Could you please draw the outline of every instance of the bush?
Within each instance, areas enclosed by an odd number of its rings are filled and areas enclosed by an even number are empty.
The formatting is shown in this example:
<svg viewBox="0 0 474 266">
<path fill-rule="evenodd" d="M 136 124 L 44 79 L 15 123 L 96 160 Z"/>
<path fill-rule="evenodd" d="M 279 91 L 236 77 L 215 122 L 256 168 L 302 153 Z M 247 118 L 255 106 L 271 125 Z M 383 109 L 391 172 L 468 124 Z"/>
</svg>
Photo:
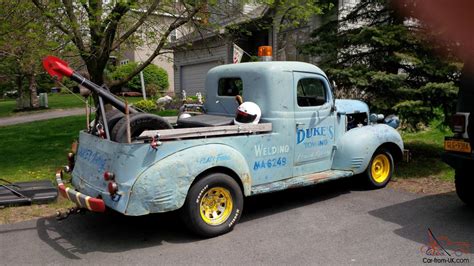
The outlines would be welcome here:
<svg viewBox="0 0 474 266">
<path fill-rule="evenodd" d="M 152 100 L 141 100 L 133 104 L 134 106 L 135 107 L 145 112 L 149 112 L 153 111 L 157 109 L 157 107 L 156 103 Z"/>
<path fill-rule="evenodd" d="M 152 64 L 150 64 L 144 69 L 143 73 L 145 82 L 145 86 L 154 85 L 158 87 L 157 91 L 167 90 L 169 86 L 168 79 L 168 74 L 164 69 Z M 119 80 L 124 78 L 130 74 L 133 70 L 137 68 L 138 63 L 132 62 L 127 64 L 119 66 L 111 75 L 111 78 L 115 80 Z M 128 82 L 127 87 L 134 91 L 141 92 L 141 83 L 139 74 L 135 76 Z"/>
<path fill-rule="evenodd" d="M 160 87 L 158 85 L 154 84 L 147 84 L 145 89 L 146 93 L 146 95 L 150 97 L 159 98 L 161 94 L 160 93 Z"/>
</svg>

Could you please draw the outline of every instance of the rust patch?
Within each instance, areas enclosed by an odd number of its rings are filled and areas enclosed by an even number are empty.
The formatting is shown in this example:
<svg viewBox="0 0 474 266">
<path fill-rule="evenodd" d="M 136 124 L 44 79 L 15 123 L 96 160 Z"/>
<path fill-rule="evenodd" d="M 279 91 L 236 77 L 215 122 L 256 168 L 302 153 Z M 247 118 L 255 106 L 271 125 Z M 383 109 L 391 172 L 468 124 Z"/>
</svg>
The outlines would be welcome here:
<svg viewBox="0 0 474 266">
<path fill-rule="evenodd" d="M 244 191 L 244 195 L 246 196 L 250 195 L 252 183 L 251 182 L 251 178 L 249 173 L 244 173 L 241 180 L 242 180 Z"/>
</svg>

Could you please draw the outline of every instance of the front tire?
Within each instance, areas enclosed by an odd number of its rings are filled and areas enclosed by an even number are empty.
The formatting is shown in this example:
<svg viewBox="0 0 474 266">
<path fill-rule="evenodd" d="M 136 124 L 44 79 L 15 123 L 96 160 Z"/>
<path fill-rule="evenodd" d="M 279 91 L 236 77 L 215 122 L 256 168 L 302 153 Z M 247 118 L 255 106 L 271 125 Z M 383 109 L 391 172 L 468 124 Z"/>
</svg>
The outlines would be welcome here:
<svg viewBox="0 0 474 266">
<path fill-rule="evenodd" d="M 205 237 L 214 237 L 231 231 L 240 218 L 243 208 L 243 196 L 242 191 L 236 181 L 231 177 L 222 173 L 214 173 L 206 176 L 194 184 L 190 189 L 187 196 L 186 201 L 181 211 L 182 217 L 184 222 L 189 229 L 199 235 Z"/>
<path fill-rule="evenodd" d="M 455 183 L 456 191 L 458 196 L 462 201 L 468 205 L 473 206 L 474 206 L 474 180 L 473 178 L 469 178 L 466 172 L 465 171 L 457 170 L 456 173 L 455 179 Z"/>
<path fill-rule="evenodd" d="M 385 187 L 393 176 L 394 166 L 394 162 L 393 158 L 391 154 L 388 150 L 384 149 L 378 149 L 374 154 L 366 170 L 364 175 L 366 179 L 367 183 L 369 187 L 374 189 L 381 188 Z"/>
</svg>

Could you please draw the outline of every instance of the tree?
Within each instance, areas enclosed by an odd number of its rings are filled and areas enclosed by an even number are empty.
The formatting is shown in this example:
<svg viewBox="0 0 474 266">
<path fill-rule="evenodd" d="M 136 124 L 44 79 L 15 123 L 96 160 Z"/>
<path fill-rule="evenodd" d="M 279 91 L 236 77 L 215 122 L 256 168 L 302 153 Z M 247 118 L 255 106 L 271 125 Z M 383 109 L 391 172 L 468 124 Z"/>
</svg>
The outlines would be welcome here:
<svg viewBox="0 0 474 266">
<path fill-rule="evenodd" d="M 30 107 L 34 108 L 38 107 L 36 74 L 40 71 L 41 58 L 50 51 L 57 45 L 55 41 L 49 37 L 49 33 L 46 29 L 44 20 L 36 11 L 31 2 L 26 0 L 8 1 L 1 0 L 0 19 L 0 73 L 2 73 L 2 80 L 9 86 L 16 85 L 18 92 L 19 100 L 19 104 L 18 108 Z M 24 83 L 28 83 L 28 90 L 25 90 Z"/>
<path fill-rule="evenodd" d="M 438 115 L 437 110 L 442 110 L 446 120 L 455 108 L 455 96 L 457 92 L 457 84 L 461 65 L 452 54 L 452 49 L 456 44 L 452 42 L 438 43 L 431 42 L 432 37 L 438 33 L 436 30 L 411 17 L 409 11 L 403 15 L 396 12 L 390 0 L 367 0 L 359 3 L 344 16 L 330 20 L 312 34 L 314 41 L 302 47 L 303 52 L 316 56 L 320 59 L 320 64 L 337 84 L 339 92 L 354 94 L 368 101 L 374 111 L 387 113 L 398 112 L 409 127 L 415 127 L 417 123 L 427 124 Z"/>
<path fill-rule="evenodd" d="M 174 21 L 169 25 L 162 25 L 154 52 L 124 79 L 112 81 L 111 87 L 120 86 L 129 81 L 154 60 L 161 52 L 166 43 L 171 32 L 190 21 L 198 19 L 207 1 L 181 1 L 177 6 L 175 1 L 145 0 L 141 1 L 133 0 L 99 1 L 101 0 L 77 1 L 70 0 L 54 1 L 31 0 L 43 16 L 47 18 L 51 24 L 64 34 L 67 39 L 73 43 L 85 64 L 93 82 L 100 84 L 104 84 L 104 71 L 112 53 L 117 50 L 129 40 L 133 39 L 137 33 L 146 34 L 146 22 L 157 12 L 162 12 L 174 17 Z"/>
<path fill-rule="evenodd" d="M 31 0 L 43 16 L 63 34 L 65 38 L 73 43 L 82 59 L 86 65 L 92 81 L 98 84 L 104 84 L 104 70 L 111 55 L 121 47 L 129 42 L 134 42 L 141 39 L 153 39 L 155 43 L 153 53 L 125 78 L 112 81 L 109 87 L 118 87 L 128 82 L 148 65 L 160 54 L 168 52 L 165 48 L 171 33 L 183 25 L 191 24 L 195 28 L 203 28 L 212 29 L 212 22 L 209 18 L 213 16 L 218 19 L 235 15 L 240 9 L 235 7 L 250 2 L 254 4 L 267 5 L 273 9 L 273 17 L 307 19 L 315 12 L 320 12 L 319 1 L 259 0 L 245 0 L 228 3 L 224 1 L 204 0 L 191 1 L 187 0 L 119 0 L 111 1 L 89 0 L 65 0 L 59 1 Z M 174 21 L 168 25 L 154 25 L 153 18 L 156 13 L 164 14 L 173 17 Z M 219 20 L 215 24 L 219 25 Z"/>
</svg>

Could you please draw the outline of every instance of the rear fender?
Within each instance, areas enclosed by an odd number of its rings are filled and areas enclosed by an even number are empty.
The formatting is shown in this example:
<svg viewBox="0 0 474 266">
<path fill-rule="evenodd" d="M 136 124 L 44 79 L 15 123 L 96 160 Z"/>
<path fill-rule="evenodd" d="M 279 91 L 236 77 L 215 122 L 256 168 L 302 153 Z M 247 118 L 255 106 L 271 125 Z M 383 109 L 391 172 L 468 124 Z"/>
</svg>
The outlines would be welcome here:
<svg viewBox="0 0 474 266">
<path fill-rule="evenodd" d="M 243 187 L 243 191 L 244 195 L 250 195 L 251 180 L 250 175 L 250 170 L 244 157 L 236 150 L 229 146 L 220 144 L 207 144 L 179 151 L 153 164 L 138 177 L 131 190 L 130 198 L 126 212 L 127 215 L 143 215 L 149 213 L 163 212 L 175 210 L 182 207 L 186 198 L 189 189 L 195 178 L 207 170 L 218 167 L 227 169 L 233 172 L 238 176 Z"/>
<path fill-rule="evenodd" d="M 348 170 L 353 171 L 354 174 L 359 174 L 365 171 L 375 151 L 380 147 L 387 147 L 395 158 L 399 158 L 403 152 L 403 142 L 399 133 L 393 128 L 384 124 L 375 124 L 377 125 L 372 125 L 355 128 L 348 131 L 341 137 L 337 143 L 337 149 L 335 153 L 332 168 L 336 170 Z"/>
</svg>

